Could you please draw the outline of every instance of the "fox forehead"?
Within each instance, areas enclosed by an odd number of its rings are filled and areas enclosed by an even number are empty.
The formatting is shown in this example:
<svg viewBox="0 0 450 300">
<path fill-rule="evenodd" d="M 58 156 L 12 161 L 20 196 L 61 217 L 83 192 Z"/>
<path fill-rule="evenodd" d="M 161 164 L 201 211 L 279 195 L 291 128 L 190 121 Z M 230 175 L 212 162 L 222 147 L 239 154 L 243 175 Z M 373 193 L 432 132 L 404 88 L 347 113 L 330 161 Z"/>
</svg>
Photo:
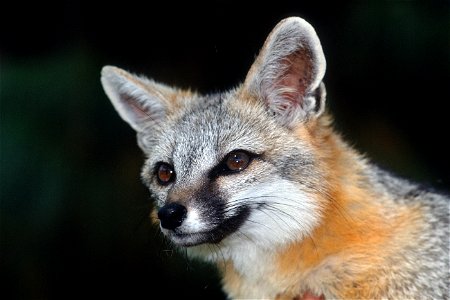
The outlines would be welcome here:
<svg viewBox="0 0 450 300">
<path fill-rule="evenodd" d="M 258 154 L 267 150 L 267 139 L 271 139 L 271 133 L 276 125 L 274 122 L 257 116 L 266 113 L 263 107 L 247 105 L 243 109 L 241 101 L 236 101 L 236 93 L 219 93 L 206 96 L 197 95 L 186 101 L 186 105 L 181 110 L 166 121 L 155 140 L 154 148 L 149 150 L 149 157 L 152 162 L 165 161 L 173 164 L 178 172 L 187 172 L 195 166 L 197 169 L 210 167 L 219 161 L 232 150 L 240 149 L 249 151 Z"/>
</svg>

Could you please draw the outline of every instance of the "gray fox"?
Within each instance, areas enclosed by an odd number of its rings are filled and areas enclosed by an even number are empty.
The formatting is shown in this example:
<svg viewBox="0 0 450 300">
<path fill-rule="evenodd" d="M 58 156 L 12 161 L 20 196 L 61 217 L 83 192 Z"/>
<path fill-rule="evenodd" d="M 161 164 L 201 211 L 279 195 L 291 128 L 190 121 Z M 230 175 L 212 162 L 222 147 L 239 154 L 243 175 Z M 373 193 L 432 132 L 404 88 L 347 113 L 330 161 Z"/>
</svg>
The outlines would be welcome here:
<svg viewBox="0 0 450 300">
<path fill-rule="evenodd" d="M 102 68 L 101 81 L 105 91 L 118 113 L 137 133 L 138 144 L 147 157 L 141 174 L 155 201 L 155 208 L 151 216 L 164 234 L 175 246 L 185 249 L 190 255 L 216 264 L 222 275 L 222 287 L 229 298 L 312 299 L 333 299 L 340 298 L 447 299 L 450 293 L 449 240 L 449 198 L 394 176 L 374 165 L 346 143 L 332 127 L 331 116 L 325 108 L 326 90 L 322 80 L 325 74 L 326 62 L 319 38 L 311 25 L 301 18 L 291 17 L 283 20 L 273 29 L 242 84 L 228 91 L 205 95 L 174 88 L 111 66 Z"/>
</svg>

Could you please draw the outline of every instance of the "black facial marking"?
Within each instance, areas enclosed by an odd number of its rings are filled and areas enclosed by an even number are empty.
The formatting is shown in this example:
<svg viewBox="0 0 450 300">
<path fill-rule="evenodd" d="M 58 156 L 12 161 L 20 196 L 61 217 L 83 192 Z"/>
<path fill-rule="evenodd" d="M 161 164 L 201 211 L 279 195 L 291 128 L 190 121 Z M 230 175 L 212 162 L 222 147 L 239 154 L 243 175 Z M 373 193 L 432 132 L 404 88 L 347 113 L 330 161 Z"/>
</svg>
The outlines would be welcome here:
<svg viewBox="0 0 450 300">
<path fill-rule="evenodd" d="M 226 237 L 231 234 L 238 230 L 241 225 L 247 220 L 250 214 L 250 208 L 245 206 L 241 206 L 238 210 L 235 215 L 229 218 L 222 221 L 220 225 L 208 233 L 206 242 L 211 243 L 218 243 Z"/>
<path fill-rule="evenodd" d="M 199 210 L 199 214 L 208 222 L 208 227 L 207 231 L 187 234 L 177 228 L 172 231 L 172 234 L 178 238 L 185 239 L 185 242 L 180 242 L 180 244 L 187 247 L 207 243 L 218 243 L 228 236 L 237 231 L 248 218 L 251 212 L 251 208 L 245 205 L 241 205 L 230 208 L 226 201 L 227 196 L 220 192 L 216 182 L 213 181 L 208 183 L 205 187 L 197 191 L 192 197 L 194 203 L 200 203 L 201 205 L 195 208 Z"/>
<path fill-rule="evenodd" d="M 182 245 L 186 247 L 193 246 L 206 243 L 211 244 L 216 244 L 221 242 L 225 238 L 238 230 L 243 223 L 247 220 L 251 212 L 250 208 L 246 206 L 241 206 L 235 213 L 232 217 L 225 219 L 224 220 L 223 215 L 214 215 L 210 217 L 214 219 L 215 226 L 207 232 L 203 232 L 191 234 L 185 234 L 176 230 L 174 231 L 174 235 L 180 237 L 189 236 L 188 242 L 182 243 Z"/>
</svg>

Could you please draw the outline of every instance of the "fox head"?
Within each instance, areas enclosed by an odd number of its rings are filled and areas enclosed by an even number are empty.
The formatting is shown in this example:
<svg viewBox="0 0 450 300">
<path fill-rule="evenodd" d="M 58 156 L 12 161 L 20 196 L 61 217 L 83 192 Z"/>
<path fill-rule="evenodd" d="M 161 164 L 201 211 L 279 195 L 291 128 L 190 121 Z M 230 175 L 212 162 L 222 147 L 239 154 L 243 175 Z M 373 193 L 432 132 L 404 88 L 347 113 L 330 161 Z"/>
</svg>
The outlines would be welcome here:
<svg viewBox="0 0 450 300">
<path fill-rule="evenodd" d="M 320 42 L 312 26 L 301 18 L 293 17 L 283 20 L 273 29 L 242 84 L 238 87 L 226 92 L 204 95 L 174 88 L 111 66 L 104 66 L 101 81 L 105 91 L 120 116 L 137 132 L 138 144 L 147 156 L 141 175 L 156 202 L 155 207 L 162 231 L 175 245 L 200 249 L 211 244 L 224 248 L 249 242 L 258 244 L 263 250 L 265 246 L 284 243 L 307 236 L 320 221 L 321 201 L 316 195 L 324 188 L 323 174 L 320 170 L 321 159 L 316 154 L 319 127 L 326 127 L 322 117 L 325 103 L 325 88 L 322 82 L 325 73 L 326 63 Z"/>
</svg>

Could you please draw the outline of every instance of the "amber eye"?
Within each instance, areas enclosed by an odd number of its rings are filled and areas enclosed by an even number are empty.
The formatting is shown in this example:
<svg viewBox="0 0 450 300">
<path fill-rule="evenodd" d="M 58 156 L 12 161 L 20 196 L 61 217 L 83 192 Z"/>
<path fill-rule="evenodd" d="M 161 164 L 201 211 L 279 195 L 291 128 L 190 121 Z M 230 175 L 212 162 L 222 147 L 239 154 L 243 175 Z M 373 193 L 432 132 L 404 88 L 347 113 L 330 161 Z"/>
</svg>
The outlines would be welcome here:
<svg viewBox="0 0 450 300">
<path fill-rule="evenodd" d="M 226 166 L 230 171 L 237 172 L 244 170 L 249 165 L 250 161 L 250 157 L 246 152 L 240 151 L 234 151 L 229 153 L 227 157 L 225 162 Z"/>
<path fill-rule="evenodd" d="M 156 170 L 156 174 L 159 184 L 164 185 L 166 185 L 174 181 L 175 177 L 175 172 L 172 166 L 169 164 L 161 162 L 157 165 Z"/>
</svg>

